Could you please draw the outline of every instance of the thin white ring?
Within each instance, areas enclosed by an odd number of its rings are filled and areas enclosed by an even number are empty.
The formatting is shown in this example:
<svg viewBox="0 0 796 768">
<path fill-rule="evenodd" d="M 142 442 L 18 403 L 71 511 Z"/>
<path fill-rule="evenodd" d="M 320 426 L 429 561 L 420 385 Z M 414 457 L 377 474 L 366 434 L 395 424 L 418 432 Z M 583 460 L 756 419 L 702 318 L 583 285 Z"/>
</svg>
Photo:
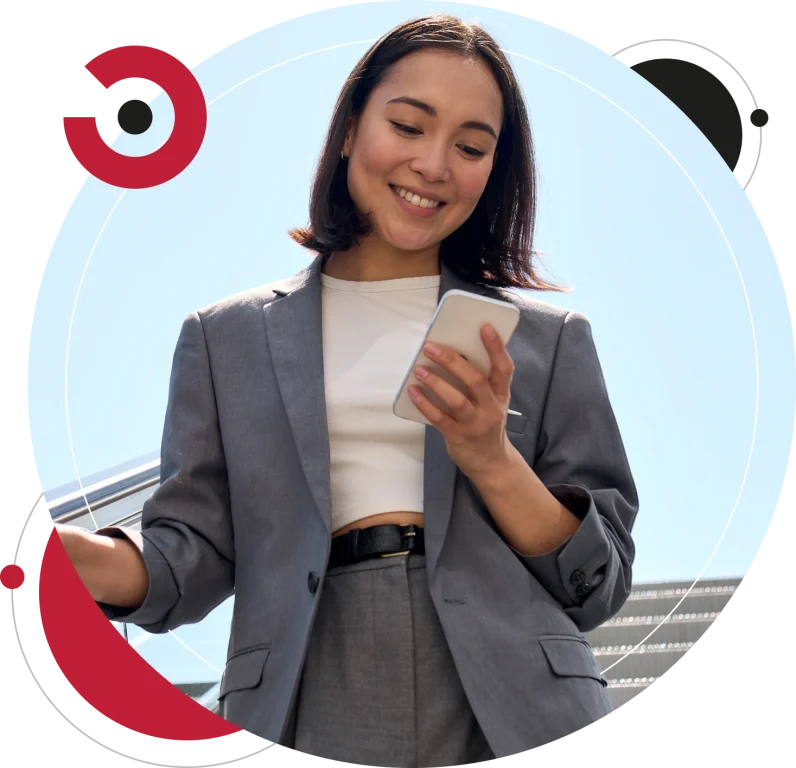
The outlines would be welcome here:
<svg viewBox="0 0 796 768">
<path fill-rule="evenodd" d="M 661 627 L 671 616 L 695 586 L 715 555 L 733 519 L 744 489 L 754 450 L 759 408 L 759 363 L 754 318 L 747 291 L 740 267 L 727 237 L 713 210 L 697 185 L 680 163 L 662 142 L 637 119 L 611 99 L 584 82 L 554 67 L 521 54 L 507 52 L 550 69 L 584 86 L 603 98 L 631 119 L 649 135 L 670 157 L 686 177 L 698 194 L 710 213 L 723 238 L 737 271 L 745 297 L 752 333 L 755 361 L 755 416 L 748 458 L 740 488 L 734 505 L 722 532 L 709 558 L 694 581 L 682 597 L 662 621 L 645 637 L 626 654 L 602 671 L 604 673 L 611 669 L 632 653 Z"/>
<path fill-rule="evenodd" d="M 65 405 L 68 439 L 73 466 L 75 470 L 80 491 L 92 520 L 95 530 L 99 528 L 91 510 L 90 505 L 85 493 L 73 448 L 68 403 L 68 361 L 70 349 L 72 328 L 77 305 L 85 276 L 89 265 L 101 237 L 109 221 L 128 189 L 123 189 L 105 220 L 91 249 L 82 273 L 76 293 L 69 324 L 66 349 L 65 368 Z M 224 96 L 251 80 L 288 63 L 320 53 L 339 48 L 374 42 L 374 40 L 363 40 L 331 46 L 293 57 L 267 68 L 246 78 L 219 95 L 206 104 L 207 108 Z"/>
<path fill-rule="evenodd" d="M 68 403 L 68 362 L 73 322 L 79 297 L 87 270 L 100 239 L 110 219 L 128 190 L 123 189 L 105 220 L 91 249 L 81 276 L 73 305 L 68 331 L 65 364 L 65 411 L 69 448 L 80 491 L 96 531 L 99 527 L 94 516 L 85 492 L 73 449 Z M 374 40 L 364 40 L 331 46 L 293 57 L 265 69 L 246 78 L 219 95 L 206 104 L 206 109 L 223 97 L 247 82 L 274 69 L 303 58 L 338 48 L 372 42 Z M 218 673 L 218 670 L 194 651 L 171 630 L 167 631 L 212 669 Z M 145 635 L 140 638 L 135 647 L 139 646 L 153 635 Z"/>
<path fill-rule="evenodd" d="M 72 310 L 68 330 L 64 375 L 65 375 L 65 386 L 64 390 L 67 432 L 71 458 L 76 473 L 80 491 L 86 504 L 89 514 L 96 530 L 99 528 L 88 501 L 79 471 L 77 466 L 73 448 L 68 403 L 68 361 L 71 342 L 71 333 L 78 300 L 85 276 L 92 257 L 99 241 L 110 219 L 127 191 L 125 188 L 119 196 L 105 220 L 94 242 L 81 275 Z"/>
<path fill-rule="evenodd" d="M 669 155 L 697 192 L 711 215 L 723 238 L 737 271 L 744 294 L 751 325 L 755 362 L 755 415 L 748 459 L 737 497 L 723 530 L 710 556 L 700 572 L 686 592 L 661 623 L 627 653 L 605 669 L 603 673 L 611 669 L 632 653 L 659 629 L 671 616 L 698 582 L 719 548 L 733 519 L 744 489 L 754 451 L 759 407 L 759 363 L 754 318 L 742 273 L 734 253 L 725 233 L 713 210 L 699 188 L 681 164 L 661 141 L 638 120 L 614 101 L 593 87 L 564 71 L 523 54 L 502 49 L 504 53 L 521 58 L 549 69 L 587 88 L 608 102 L 632 120 L 641 128 Z M 83 488 L 72 445 L 66 384 L 68 380 L 68 361 L 73 320 L 84 277 L 103 231 L 127 190 L 125 188 L 120 195 L 102 226 L 88 257 L 75 297 L 68 333 L 65 367 L 65 400 L 67 427 L 70 452 L 81 492 Z M 290 62 L 323 52 L 349 46 L 375 42 L 376 38 L 331 46 L 294 57 L 267 68 L 243 80 L 207 103 L 207 107 L 248 81 Z M 82 494 L 95 526 L 98 527 L 91 512 L 88 499 Z"/>
</svg>

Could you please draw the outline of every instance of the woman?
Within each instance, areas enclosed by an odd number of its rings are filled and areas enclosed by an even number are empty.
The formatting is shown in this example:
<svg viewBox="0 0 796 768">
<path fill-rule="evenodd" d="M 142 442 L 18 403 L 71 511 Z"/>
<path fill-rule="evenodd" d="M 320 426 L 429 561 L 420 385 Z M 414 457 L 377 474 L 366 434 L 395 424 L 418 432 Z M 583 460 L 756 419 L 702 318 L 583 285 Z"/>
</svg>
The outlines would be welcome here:
<svg viewBox="0 0 796 768">
<path fill-rule="evenodd" d="M 456 765 L 524 751 L 586 726 L 611 710 L 601 673 L 583 633 L 616 614 L 630 591 L 637 496 L 586 318 L 502 288 L 558 289 L 535 275 L 531 251 L 536 191 L 531 134 L 521 92 L 506 58 L 488 33 L 451 16 L 435 15 L 400 24 L 375 44 L 353 70 L 338 100 L 313 186 L 309 228 L 290 231 L 293 239 L 318 254 L 311 265 L 292 278 L 232 296 L 186 317 L 175 353 L 162 450 L 161 484 L 144 507 L 141 533 L 114 527 L 86 535 L 58 528 L 72 561 L 105 615 L 160 633 L 200 619 L 234 591 L 236 596 L 228 659 L 220 691 L 220 714 L 250 731 L 305 752 L 348 762 L 390 766 Z M 452 408 L 447 416 L 419 391 L 413 401 L 433 426 L 398 419 L 391 402 L 441 296 L 454 287 L 514 302 L 522 317 L 508 348 L 482 331 L 493 365 L 488 379 L 444 346 L 438 362 L 467 384 L 468 397 L 433 375 L 424 384 Z"/>
</svg>

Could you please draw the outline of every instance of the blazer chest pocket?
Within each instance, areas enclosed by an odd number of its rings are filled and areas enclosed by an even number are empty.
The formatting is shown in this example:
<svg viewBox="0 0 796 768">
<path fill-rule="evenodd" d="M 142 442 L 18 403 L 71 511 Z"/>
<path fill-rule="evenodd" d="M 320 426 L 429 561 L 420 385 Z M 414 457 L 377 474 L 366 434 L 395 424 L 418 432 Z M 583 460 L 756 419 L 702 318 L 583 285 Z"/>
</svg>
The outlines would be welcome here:
<svg viewBox="0 0 796 768">
<path fill-rule="evenodd" d="M 588 677 L 596 680 L 607 688 L 608 682 L 602 677 L 599 666 L 589 645 L 584 641 L 574 636 L 560 635 L 547 635 L 537 637 L 540 643 L 552 670 L 556 675 L 563 676 Z"/>
<path fill-rule="evenodd" d="M 524 435 L 528 417 L 523 414 L 507 412 L 506 427 L 506 432 Z"/>
<path fill-rule="evenodd" d="M 270 646 L 257 646 L 249 649 L 245 649 L 233 655 L 227 662 L 221 681 L 218 698 L 220 699 L 230 692 L 256 687 L 261 682 L 265 664 L 270 652 Z"/>
</svg>

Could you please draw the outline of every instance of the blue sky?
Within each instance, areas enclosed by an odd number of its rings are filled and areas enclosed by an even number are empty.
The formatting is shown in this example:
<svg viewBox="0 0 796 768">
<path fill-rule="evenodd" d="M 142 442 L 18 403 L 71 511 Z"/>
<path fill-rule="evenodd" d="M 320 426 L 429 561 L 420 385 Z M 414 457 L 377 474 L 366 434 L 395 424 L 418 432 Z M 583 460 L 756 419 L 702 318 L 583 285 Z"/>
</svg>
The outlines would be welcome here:
<svg viewBox="0 0 796 768">
<path fill-rule="evenodd" d="M 470 5 L 402 2 L 340 8 L 297 19 L 249 36 L 194 69 L 208 102 L 251 75 L 302 54 L 355 41 L 373 41 L 401 20 L 437 9 L 481 22 L 510 54 L 528 104 L 541 175 L 536 247 L 544 251 L 547 273 L 576 287 L 570 294 L 544 294 L 538 298 L 588 315 L 641 500 L 634 536 L 637 544 L 636 580 L 690 579 L 702 572 L 732 514 L 731 524 L 703 576 L 739 576 L 747 571 L 773 514 L 787 463 L 794 417 L 794 352 L 786 301 L 774 257 L 756 215 L 737 180 L 697 129 L 667 99 L 621 63 L 579 39 L 529 19 Z M 125 192 L 86 266 L 90 252 L 121 191 L 89 178 L 68 213 L 50 255 L 37 304 L 30 346 L 29 405 L 34 450 L 43 488 L 52 488 L 88 476 L 139 457 L 158 455 L 172 355 L 183 318 L 193 310 L 238 291 L 295 273 L 307 265 L 309 253 L 289 241 L 287 229 L 306 222 L 311 178 L 335 100 L 347 74 L 371 43 L 361 42 L 296 59 L 251 80 L 209 105 L 206 142 L 188 170 L 161 187 Z M 170 101 L 162 95 L 153 102 L 154 127 L 142 136 L 121 136 L 114 148 L 137 156 L 153 150 L 169 136 L 173 118 Z M 68 356 L 68 407 L 74 462 L 67 433 L 64 378 L 69 324 L 79 286 Z"/>
</svg>

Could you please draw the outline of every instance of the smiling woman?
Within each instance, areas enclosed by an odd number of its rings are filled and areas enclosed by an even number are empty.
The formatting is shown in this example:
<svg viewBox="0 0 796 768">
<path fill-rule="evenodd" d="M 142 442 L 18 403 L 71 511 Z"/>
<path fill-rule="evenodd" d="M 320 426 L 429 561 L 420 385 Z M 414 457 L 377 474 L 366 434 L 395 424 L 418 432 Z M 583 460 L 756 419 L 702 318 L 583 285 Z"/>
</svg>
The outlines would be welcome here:
<svg viewBox="0 0 796 768">
<path fill-rule="evenodd" d="M 235 600 L 227 659 L 218 697 L 220 716 L 268 740 L 322 757 L 378 766 L 452 766 L 514 754 L 564 736 L 611 712 L 605 681 L 583 634 L 615 615 L 630 593 L 638 497 L 586 317 L 504 289 L 560 290 L 536 275 L 533 244 L 536 180 L 530 124 L 516 77 L 496 41 L 481 28 L 445 14 L 406 21 L 383 36 L 354 67 L 338 98 L 311 190 L 310 223 L 289 235 L 315 255 L 310 265 L 294 276 L 227 297 L 186 316 L 174 354 L 161 456 L 161 483 L 143 507 L 140 532 L 108 526 L 73 543 L 71 551 L 105 615 L 158 634 L 200 620 L 234 592 Z M 415 370 L 422 383 L 412 401 L 428 423 L 397 417 L 391 405 L 440 300 L 451 288 L 514 304 L 521 318 L 510 341 L 479 328 L 491 364 L 488 377 L 450 347 L 423 350 L 463 385 L 461 390 L 431 371 Z M 98 535 L 128 540 L 121 546 L 101 545 Z M 433 392 L 451 409 L 447 415 L 424 393 Z"/>
<path fill-rule="evenodd" d="M 478 57 L 465 58 L 456 51 L 428 48 L 410 53 L 393 64 L 389 75 L 373 89 L 361 114 L 349 117 L 341 156 L 348 159 L 347 174 L 348 191 L 356 209 L 371 216 L 372 233 L 365 242 L 331 253 L 323 272 L 342 279 L 377 280 L 389 277 L 414 277 L 438 273 L 439 243 L 461 227 L 471 216 L 481 198 L 497 158 L 498 135 L 504 119 L 501 91 L 488 66 Z"/>
<path fill-rule="evenodd" d="M 381 38 L 354 67 L 338 97 L 311 192 L 309 226 L 290 229 L 292 239 L 323 257 L 325 274 L 359 280 L 380 279 L 380 275 L 412 277 L 439 273 L 440 261 L 465 280 L 486 285 L 543 290 L 566 290 L 538 275 L 533 247 L 537 184 L 533 142 L 523 95 L 511 67 L 496 41 L 482 29 L 449 16 L 438 15 L 410 20 Z"/>
</svg>

